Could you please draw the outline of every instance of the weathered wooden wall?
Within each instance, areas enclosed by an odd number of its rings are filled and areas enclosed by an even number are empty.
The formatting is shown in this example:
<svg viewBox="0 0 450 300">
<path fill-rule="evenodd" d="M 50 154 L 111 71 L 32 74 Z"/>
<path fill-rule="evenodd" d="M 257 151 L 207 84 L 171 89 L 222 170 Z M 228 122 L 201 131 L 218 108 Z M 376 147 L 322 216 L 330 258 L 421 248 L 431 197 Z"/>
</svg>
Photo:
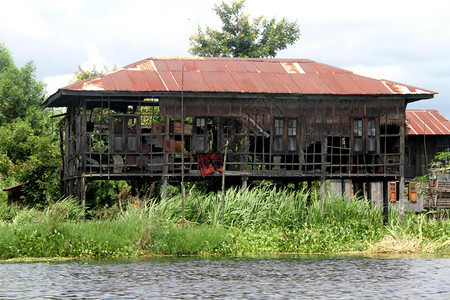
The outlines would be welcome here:
<svg viewBox="0 0 450 300">
<path fill-rule="evenodd" d="M 340 188 L 350 193 L 350 183 L 353 178 L 358 182 L 377 182 L 401 176 L 402 136 L 405 123 L 405 100 L 400 97 L 368 97 L 357 96 L 339 97 L 330 95 L 293 98 L 269 97 L 248 95 L 241 98 L 188 97 L 184 99 L 184 135 L 181 134 L 181 98 L 137 99 L 81 98 L 72 102 L 62 125 L 64 173 L 63 180 L 66 194 L 83 194 L 87 179 L 138 179 L 157 180 L 180 177 L 183 172 L 192 180 L 201 180 L 197 154 L 205 152 L 223 153 L 228 141 L 227 176 L 249 179 L 276 178 L 295 181 L 325 180 L 333 177 L 346 183 Z M 373 119 L 376 124 L 376 147 L 372 152 L 354 153 L 353 119 Z M 207 133 L 199 133 L 196 122 L 199 118 L 204 120 Z M 283 134 L 276 138 L 276 119 L 281 120 Z M 203 148 L 197 148 L 203 142 Z"/>
<path fill-rule="evenodd" d="M 438 152 L 443 151 L 445 146 L 450 147 L 450 136 L 444 135 L 426 135 L 425 137 L 422 135 L 407 135 L 406 146 L 407 159 L 405 163 L 405 177 L 411 179 L 418 176 L 421 176 L 427 173 L 429 169 L 429 164 L 431 163 Z"/>
</svg>

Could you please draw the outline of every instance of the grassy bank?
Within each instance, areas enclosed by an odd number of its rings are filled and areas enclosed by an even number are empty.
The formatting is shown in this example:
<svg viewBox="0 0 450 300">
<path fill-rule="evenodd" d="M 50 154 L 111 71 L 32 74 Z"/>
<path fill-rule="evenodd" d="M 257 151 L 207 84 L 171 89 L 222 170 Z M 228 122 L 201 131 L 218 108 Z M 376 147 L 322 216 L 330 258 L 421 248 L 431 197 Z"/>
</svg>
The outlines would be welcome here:
<svg viewBox="0 0 450 300">
<path fill-rule="evenodd" d="M 44 211 L 34 210 L 15 210 L 4 206 L 0 207 L 0 259 L 25 257 L 104 257 L 146 255 L 235 254 L 288 253 L 330 253 L 354 251 L 389 252 L 428 252 L 450 253 L 450 219 L 436 220 L 424 215 L 406 214 L 404 224 L 399 224 L 396 210 L 391 210 L 390 223 L 383 226 L 381 208 L 373 209 L 367 201 L 358 198 L 350 204 L 341 197 L 328 197 L 324 202 L 305 191 L 280 190 L 272 186 L 253 188 L 243 195 L 240 190 L 231 189 L 226 192 L 224 216 L 224 226 L 222 227 L 222 208 L 221 195 L 192 192 L 185 198 L 185 221 L 182 229 L 181 197 L 177 195 L 163 201 L 148 204 L 144 207 L 130 205 L 125 209 L 110 208 L 95 214 L 93 219 L 85 220 L 86 212 L 70 198 L 49 206 Z"/>
</svg>

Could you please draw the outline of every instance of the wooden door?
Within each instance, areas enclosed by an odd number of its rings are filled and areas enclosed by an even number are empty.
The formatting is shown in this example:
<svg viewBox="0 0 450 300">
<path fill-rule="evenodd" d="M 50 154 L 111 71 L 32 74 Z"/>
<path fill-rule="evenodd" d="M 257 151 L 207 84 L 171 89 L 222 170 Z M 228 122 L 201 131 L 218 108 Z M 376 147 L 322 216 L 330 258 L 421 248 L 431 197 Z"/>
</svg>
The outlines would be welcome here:
<svg viewBox="0 0 450 300">
<path fill-rule="evenodd" d="M 413 202 L 417 202 L 417 183 L 415 182 L 410 182 L 409 185 L 409 201 Z"/>
<path fill-rule="evenodd" d="M 393 202 L 397 201 L 398 197 L 397 196 L 397 182 L 392 181 L 388 183 L 389 189 L 389 200 Z"/>
</svg>

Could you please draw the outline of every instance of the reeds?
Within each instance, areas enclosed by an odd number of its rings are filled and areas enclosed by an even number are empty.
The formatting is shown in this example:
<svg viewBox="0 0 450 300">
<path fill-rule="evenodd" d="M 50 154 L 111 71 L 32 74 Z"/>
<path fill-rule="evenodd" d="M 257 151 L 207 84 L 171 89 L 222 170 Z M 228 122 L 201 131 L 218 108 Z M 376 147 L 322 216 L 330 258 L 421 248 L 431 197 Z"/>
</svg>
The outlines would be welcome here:
<svg viewBox="0 0 450 300">
<path fill-rule="evenodd" d="M 0 258 L 27 257 L 105 257 L 161 254 L 165 255 L 279 253 L 325 253 L 351 251 L 394 252 L 450 252 L 450 222 L 448 218 L 440 221 L 429 219 L 427 215 L 406 214 L 403 223 L 399 223 L 396 209 L 391 209 L 390 224 L 383 226 L 381 208 L 373 208 L 367 200 L 357 197 L 350 203 L 344 196 L 329 196 L 325 199 L 319 199 L 316 192 L 279 188 L 268 184 L 250 189 L 243 193 L 238 189 L 226 190 L 224 212 L 224 226 L 222 226 L 222 194 L 211 193 L 207 194 L 193 190 L 185 197 L 185 221 L 181 221 L 181 195 L 175 195 L 165 200 L 156 200 L 143 207 L 130 204 L 122 210 L 106 209 L 101 215 L 106 219 L 85 220 L 89 214 L 73 199 L 64 199 L 41 210 L 32 209 L 6 210 L 5 216 L 0 216 Z"/>
<path fill-rule="evenodd" d="M 400 222 L 398 216 L 398 210 L 391 208 L 389 222 L 385 228 L 385 234 L 383 238 L 369 246 L 369 250 L 373 252 L 386 253 L 434 253 L 438 252 L 445 253 L 450 253 L 450 224 L 449 220 L 437 220 L 430 216 L 432 213 L 417 214 L 411 213 L 406 214 L 403 223 Z"/>
<path fill-rule="evenodd" d="M 253 226 L 268 227 L 272 226 L 289 227 L 294 227 L 301 224 L 306 215 L 307 200 L 308 194 L 305 190 L 298 192 L 287 190 L 280 191 L 273 187 L 262 186 L 262 187 L 251 189 L 244 193 L 236 188 L 228 189 L 225 195 L 224 218 L 224 223 L 226 227 L 244 227 Z M 185 198 L 185 215 L 186 221 L 196 224 L 200 224 L 212 226 L 217 226 L 221 225 L 222 205 L 221 193 L 214 193 L 204 194 L 199 192 L 195 192 Z M 177 222 L 181 216 L 181 197 L 177 195 L 158 203 L 154 203 L 151 212 L 153 216 L 163 218 L 168 221 Z"/>
</svg>

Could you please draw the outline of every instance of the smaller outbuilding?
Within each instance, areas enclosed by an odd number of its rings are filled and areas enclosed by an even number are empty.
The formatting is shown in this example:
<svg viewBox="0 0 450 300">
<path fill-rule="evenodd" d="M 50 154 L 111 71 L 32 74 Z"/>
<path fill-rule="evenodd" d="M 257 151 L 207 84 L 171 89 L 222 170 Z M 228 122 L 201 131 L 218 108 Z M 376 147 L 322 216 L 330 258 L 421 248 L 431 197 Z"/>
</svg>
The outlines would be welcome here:
<svg viewBox="0 0 450 300">
<path fill-rule="evenodd" d="M 438 153 L 445 152 L 450 152 L 450 121 L 441 114 L 436 109 L 406 109 L 406 118 L 407 130 L 405 148 L 405 180 L 407 197 L 405 197 L 405 209 L 412 211 L 421 211 L 424 209 L 446 209 L 450 208 L 450 182 L 447 169 L 442 169 L 430 168 L 430 164 Z M 394 181 L 389 183 L 389 198 L 394 203 L 398 200 L 399 196 L 398 182 Z M 428 186 L 422 187 L 417 182 L 416 178 L 426 174 L 431 171 L 432 177 Z M 423 188 L 427 188 L 425 193 L 420 192 Z"/>
<path fill-rule="evenodd" d="M 22 196 L 23 198 L 23 193 L 22 189 L 24 185 L 24 183 L 23 183 L 8 187 L 3 189 L 3 191 L 8 193 L 8 204 L 11 205 L 19 207 L 23 205 L 23 201 Z"/>
<path fill-rule="evenodd" d="M 406 145 L 405 150 L 406 154 L 405 159 L 405 180 L 412 180 L 416 177 L 426 174 L 429 170 L 429 165 L 433 160 L 437 153 L 442 152 L 450 152 L 450 121 L 447 119 L 435 109 L 406 109 L 406 118 L 407 126 Z"/>
</svg>

